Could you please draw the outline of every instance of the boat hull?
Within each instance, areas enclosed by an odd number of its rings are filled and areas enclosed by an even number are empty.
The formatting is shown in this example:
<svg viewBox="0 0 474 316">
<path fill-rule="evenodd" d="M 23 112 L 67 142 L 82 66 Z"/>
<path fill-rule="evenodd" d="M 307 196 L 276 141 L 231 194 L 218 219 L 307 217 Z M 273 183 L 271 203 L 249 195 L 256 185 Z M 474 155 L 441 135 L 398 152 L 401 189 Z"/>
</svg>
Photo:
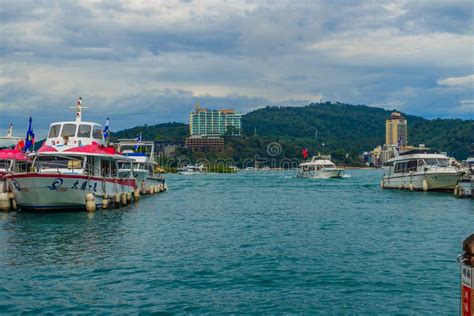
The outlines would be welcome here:
<svg viewBox="0 0 474 316">
<path fill-rule="evenodd" d="M 323 170 L 313 171 L 308 171 L 304 172 L 300 171 L 297 176 L 301 178 L 310 178 L 314 179 L 321 178 L 339 178 L 343 176 L 343 169 L 321 169 Z"/>
<path fill-rule="evenodd" d="M 456 184 L 461 175 L 460 173 L 452 172 L 447 172 L 443 173 L 425 173 L 408 175 L 392 176 L 384 176 L 382 182 L 383 188 L 392 189 L 408 189 L 413 188 L 413 190 L 424 190 L 423 185 L 423 181 L 426 179 L 428 186 L 428 191 L 453 191 Z"/>
<path fill-rule="evenodd" d="M 85 196 L 89 193 L 95 194 L 95 202 L 98 207 L 102 206 L 104 194 L 107 194 L 109 199 L 113 198 L 114 194 L 131 193 L 136 189 L 136 179 L 119 179 L 95 177 L 89 177 L 81 175 L 43 174 L 27 173 L 7 176 L 7 181 L 12 189 L 18 205 L 22 210 L 66 210 L 71 209 L 84 210 L 86 206 Z"/>
<path fill-rule="evenodd" d="M 137 184 L 143 194 L 146 194 L 152 192 L 152 188 L 158 186 L 163 185 L 166 181 L 162 178 L 154 177 L 150 176 L 148 172 L 134 172 L 137 182 Z"/>
</svg>

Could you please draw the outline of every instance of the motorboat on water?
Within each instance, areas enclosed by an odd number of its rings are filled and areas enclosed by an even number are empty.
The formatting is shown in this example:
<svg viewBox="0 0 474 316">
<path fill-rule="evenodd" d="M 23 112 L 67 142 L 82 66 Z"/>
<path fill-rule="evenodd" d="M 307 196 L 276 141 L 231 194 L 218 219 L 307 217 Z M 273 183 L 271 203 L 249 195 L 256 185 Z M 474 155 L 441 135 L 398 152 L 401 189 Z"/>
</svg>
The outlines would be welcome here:
<svg viewBox="0 0 474 316">
<path fill-rule="evenodd" d="M 319 155 L 313 157 L 309 161 L 299 164 L 298 169 L 297 177 L 304 178 L 339 178 L 343 176 L 344 169 L 336 166 L 331 160 L 331 157 L 327 155 Z"/>
<path fill-rule="evenodd" d="M 449 163 L 449 158 L 445 155 L 433 150 L 421 148 L 415 149 L 400 153 L 396 152 L 396 156 L 385 163 L 383 167 L 385 172 L 381 184 L 381 188 L 418 190 L 429 191 L 433 190 L 440 191 L 453 191 L 458 180 L 464 173 Z"/>
<path fill-rule="evenodd" d="M 18 206 L 23 210 L 55 210 L 82 209 L 94 210 L 98 207 L 106 207 L 114 202 L 128 202 L 138 186 L 131 170 L 128 174 L 119 174 L 119 161 L 133 160 L 116 152 L 115 148 L 108 145 L 104 136 L 102 126 L 97 123 L 82 121 L 82 101 L 80 98 L 76 106 L 76 121 L 55 122 L 51 124 L 48 136 L 41 148 L 36 153 L 29 155 L 33 159 L 31 169 L 24 173 L 12 173 L 6 175 L 7 182 L 12 188 Z"/>
<path fill-rule="evenodd" d="M 178 174 L 185 175 L 190 175 L 203 174 L 207 173 L 207 168 L 202 164 L 197 164 L 193 165 L 187 165 L 183 167 L 182 167 L 177 170 Z"/>
<path fill-rule="evenodd" d="M 465 175 L 460 178 L 457 183 L 454 190 L 454 194 L 459 197 L 467 197 L 474 198 L 474 158 L 468 158 L 465 162 L 466 170 L 467 170 Z"/>
<path fill-rule="evenodd" d="M 147 141 L 125 140 L 119 140 L 118 147 L 118 151 L 127 157 L 133 159 L 132 161 L 124 161 L 120 163 L 119 173 L 125 175 L 129 174 L 131 169 L 133 169 L 133 175 L 137 180 L 137 184 L 142 194 L 150 194 L 166 190 L 167 189 L 163 175 L 164 171 L 159 166 L 155 159 L 154 146 L 154 142 Z"/>
</svg>

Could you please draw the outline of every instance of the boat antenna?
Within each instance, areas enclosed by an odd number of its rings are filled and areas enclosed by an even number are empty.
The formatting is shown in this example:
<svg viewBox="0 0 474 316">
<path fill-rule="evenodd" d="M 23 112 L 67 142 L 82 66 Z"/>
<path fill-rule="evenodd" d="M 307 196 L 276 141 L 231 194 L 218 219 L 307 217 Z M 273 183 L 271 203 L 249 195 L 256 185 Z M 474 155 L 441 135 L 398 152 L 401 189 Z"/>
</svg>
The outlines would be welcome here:
<svg viewBox="0 0 474 316">
<path fill-rule="evenodd" d="M 14 124 L 10 123 L 7 134 L 7 137 L 12 137 L 13 131 L 13 125 Z"/>
<path fill-rule="evenodd" d="M 82 97 L 79 97 L 76 103 L 76 106 L 74 107 L 69 107 L 75 109 L 76 109 L 76 121 L 77 123 L 81 123 L 82 115 L 82 109 L 88 108 L 90 107 L 82 106 Z"/>
</svg>

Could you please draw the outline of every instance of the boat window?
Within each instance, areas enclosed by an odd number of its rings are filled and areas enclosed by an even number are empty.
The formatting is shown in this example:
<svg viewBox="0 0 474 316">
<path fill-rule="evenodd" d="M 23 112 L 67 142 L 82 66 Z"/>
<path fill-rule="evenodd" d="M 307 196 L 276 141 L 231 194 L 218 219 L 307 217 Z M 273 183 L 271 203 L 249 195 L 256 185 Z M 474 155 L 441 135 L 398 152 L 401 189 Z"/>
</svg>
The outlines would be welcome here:
<svg viewBox="0 0 474 316">
<path fill-rule="evenodd" d="M 76 133 L 76 125 L 74 124 L 64 124 L 63 129 L 62 127 L 61 137 L 74 137 Z"/>
<path fill-rule="evenodd" d="M 448 159 L 437 159 L 438 161 L 439 166 L 444 167 L 450 166 L 449 165 Z"/>
<path fill-rule="evenodd" d="M 38 170 L 47 169 L 66 169 L 70 170 L 75 169 L 82 169 L 82 160 L 77 158 L 61 156 L 44 156 L 42 157 L 38 157 L 35 161 L 35 165 Z"/>
<path fill-rule="evenodd" d="M 77 137 L 91 138 L 91 126 L 89 125 L 80 125 L 78 130 L 78 134 Z"/>
<path fill-rule="evenodd" d="M 420 166 L 424 166 L 425 164 L 424 160 L 423 159 L 419 159 L 421 160 L 418 160 L 418 164 L 419 168 Z"/>
<path fill-rule="evenodd" d="M 102 130 L 101 126 L 95 125 L 93 128 L 93 138 L 96 139 L 102 139 Z"/>
<path fill-rule="evenodd" d="M 0 171 L 7 171 L 10 165 L 10 162 L 5 160 L 0 160 Z"/>
<path fill-rule="evenodd" d="M 397 173 L 402 173 L 407 171 L 407 167 L 408 163 L 406 162 L 400 162 L 395 164 L 395 168 L 394 172 Z"/>
<path fill-rule="evenodd" d="M 416 160 L 412 160 L 408 162 L 407 169 L 409 171 L 416 171 L 417 169 L 417 162 Z"/>
<path fill-rule="evenodd" d="M 438 165 L 438 161 L 436 159 L 432 158 L 425 158 L 424 160 L 426 165 L 431 166 L 436 166 Z"/>
<path fill-rule="evenodd" d="M 383 165 L 383 166 L 388 167 L 392 167 L 393 166 L 393 162 L 385 162 Z"/>
<path fill-rule="evenodd" d="M 59 125 L 55 125 L 51 126 L 50 132 L 48 138 L 54 138 L 59 136 L 60 129 L 61 125 L 57 124 Z"/>
</svg>

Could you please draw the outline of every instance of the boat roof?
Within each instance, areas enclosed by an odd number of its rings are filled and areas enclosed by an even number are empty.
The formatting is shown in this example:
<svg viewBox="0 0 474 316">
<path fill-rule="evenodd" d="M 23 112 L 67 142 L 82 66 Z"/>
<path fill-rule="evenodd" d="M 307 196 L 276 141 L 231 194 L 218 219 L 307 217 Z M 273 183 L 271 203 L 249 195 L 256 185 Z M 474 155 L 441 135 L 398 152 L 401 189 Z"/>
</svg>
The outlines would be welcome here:
<svg viewBox="0 0 474 316">
<path fill-rule="evenodd" d="M 55 147 L 45 144 L 37 151 L 36 155 L 48 155 L 52 156 L 60 154 L 79 156 L 85 156 L 83 155 L 92 156 L 96 156 L 107 157 L 112 159 L 129 160 L 133 160 L 133 158 L 129 158 L 116 151 L 114 147 L 110 146 L 105 146 L 96 142 L 92 142 L 91 144 L 80 146 L 73 147 L 60 151 Z"/>
<path fill-rule="evenodd" d="M 403 156 L 417 154 L 439 154 L 439 151 L 429 149 L 425 149 L 419 148 L 421 149 L 414 149 L 399 153 L 399 156 Z"/>
<path fill-rule="evenodd" d="M 335 165 L 332 161 L 325 159 L 319 159 L 315 160 L 313 159 L 310 161 L 308 161 L 300 164 L 300 166 L 304 166 L 321 165 Z"/>
<path fill-rule="evenodd" d="M 413 159 L 423 159 L 427 158 L 436 159 L 448 159 L 448 157 L 443 154 L 439 153 L 411 153 L 413 154 L 401 155 L 393 158 L 387 161 L 390 162 L 403 161 Z"/>
<path fill-rule="evenodd" d="M 28 159 L 26 153 L 23 152 L 15 149 L 3 149 L 5 150 L 0 150 L 0 160 L 10 160 L 23 161 L 27 161 Z"/>
</svg>

